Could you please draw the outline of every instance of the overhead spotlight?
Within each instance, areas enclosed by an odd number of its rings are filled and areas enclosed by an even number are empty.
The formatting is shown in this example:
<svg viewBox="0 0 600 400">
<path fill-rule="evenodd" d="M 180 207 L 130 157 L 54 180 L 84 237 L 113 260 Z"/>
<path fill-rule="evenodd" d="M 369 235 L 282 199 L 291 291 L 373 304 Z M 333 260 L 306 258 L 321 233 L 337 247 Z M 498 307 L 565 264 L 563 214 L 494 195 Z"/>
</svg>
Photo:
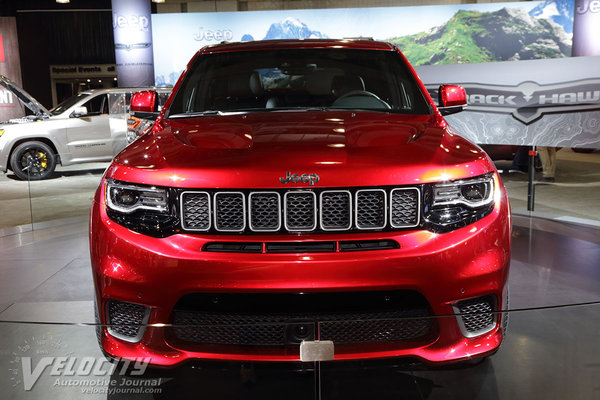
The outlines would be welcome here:
<svg viewBox="0 0 600 400">
<path fill-rule="evenodd" d="M 57 3 L 64 4 L 70 3 L 70 0 L 56 0 Z"/>
<path fill-rule="evenodd" d="M 165 3 L 165 0 L 152 0 L 152 2 L 157 3 Z"/>
</svg>

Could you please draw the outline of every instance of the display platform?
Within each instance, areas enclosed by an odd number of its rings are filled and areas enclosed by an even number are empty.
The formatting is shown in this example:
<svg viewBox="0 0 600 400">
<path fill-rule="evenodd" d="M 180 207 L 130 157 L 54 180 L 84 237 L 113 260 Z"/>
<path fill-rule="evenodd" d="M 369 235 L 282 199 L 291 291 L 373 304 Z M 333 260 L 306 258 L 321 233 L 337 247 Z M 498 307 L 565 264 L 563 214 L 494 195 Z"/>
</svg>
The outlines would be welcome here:
<svg viewBox="0 0 600 400">
<path fill-rule="evenodd" d="M 363 362 L 278 363 L 204 362 L 186 364 L 174 369 L 149 369 L 141 376 L 110 369 L 110 364 L 104 362 L 96 341 L 93 310 L 93 289 L 89 261 L 86 219 L 71 219 L 65 224 L 47 224 L 45 228 L 0 237 L 0 361 L 0 387 L 5 397 L 14 399 L 37 398 L 110 398 L 277 398 L 300 399 L 314 398 L 445 399 L 593 399 L 600 398 L 600 349 L 598 345 L 600 321 L 600 229 L 524 216 L 514 216 L 508 333 L 498 353 L 478 364 L 431 368 L 415 360 L 391 359 Z M 86 364 L 96 366 L 85 375 Z"/>
</svg>

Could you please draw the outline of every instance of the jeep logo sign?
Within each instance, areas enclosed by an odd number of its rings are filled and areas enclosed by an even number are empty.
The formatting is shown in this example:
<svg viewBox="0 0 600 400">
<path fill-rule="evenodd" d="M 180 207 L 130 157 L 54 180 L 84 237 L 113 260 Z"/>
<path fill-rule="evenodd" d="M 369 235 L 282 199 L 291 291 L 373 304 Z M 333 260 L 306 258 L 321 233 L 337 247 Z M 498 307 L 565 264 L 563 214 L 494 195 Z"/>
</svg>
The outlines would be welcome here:
<svg viewBox="0 0 600 400">
<path fill-rule="evenodd" d="M 301 182 L 304 183 L 309 183 L 311 186 L 318 182 L 320 178 L 316 173 L 308 174 L 305 173 L 300 175 L 296 174 L 293 174 L 288 170 L 285 177 L 280 177 L 279 179 L 281 183 L 286 184 L 290 182 L 295 183 Z"/>
<path fill-rule="evenodd" d="M 475 83 L 461 83 L 467 92 L 468 102 L 467 111 L 502 113 L 510 114 L 523 124 L 527 125 L 541 118 L 544 114 L 578 112 L 600 109 L 600 79 L 595 78 L 549 84 L 541 84 L 531 81 L 523 82 L 517 85 L 502 85 Z M 429 84 L 427 86 L 431 94 L 437 97 L 437 85 Z"/>
<path fill-rule="evenodd" d="M 155 82 L 154 75 L 154 61 L 152 49 L 152 27 L 150 2 L 146 0 L 112 0 L 113 22 L 113 32 L 118 83 L 120 87 L 134 87 L 153 86 Z"/>
<path fill-rule="evenodd" d="M 510 113 L 516 119 L 525 124 L 529 124 L 540 118 L 546 113 L 561 113 L 600 109 L 600 90 L 598 90 L 600 79 L 585 79 L 587 80 L 570 81 L 544 85 L 531 81 L 524 82 L 515 86 L 508 86 L 464 83 L 463 85 L 468 93 L 469 110 L 476 111 Z"/>
</svg>

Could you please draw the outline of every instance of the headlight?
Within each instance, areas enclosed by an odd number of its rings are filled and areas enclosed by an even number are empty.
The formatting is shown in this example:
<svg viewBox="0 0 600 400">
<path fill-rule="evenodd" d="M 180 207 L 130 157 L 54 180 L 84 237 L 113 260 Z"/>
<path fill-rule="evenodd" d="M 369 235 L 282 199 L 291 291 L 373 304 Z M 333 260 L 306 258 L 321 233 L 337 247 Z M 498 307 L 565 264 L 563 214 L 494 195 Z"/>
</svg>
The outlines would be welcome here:
<svg viewBox="0 0 600 400">
<path fill-rule="evenodd" d="M 108 207 L 115 211 L 123 213 L 131 213 L 139 209 L 152 210 L 162 212 L 167 211 L 167 193 L 166 189 L 146 186 L 120 183 L 110 180 L 107 184 L 107 203 Z"/>
<path fill-rule="evenodd" d="M 494 207 L 495 178 L 492 172 L 478 177 L 429 185 L 426 195 L 425 218 L 431 230 L 442 232 L 453 230 L 472 223 L 488 215 Z"/>
<path fill-rule="evenodd" d="M 433 206 L 462 204 L 468 207 L 475 208 L 483 206 L 493 201 L 494 183 L 492 177 L 477 178 L 455 181 L 447 183 L 435 184 L 433 187 Z"/>
<path fill-rule="evenodd" d="M 106 181 L 105 194 L 107 215 L 114 221 L 132 230 L 152 236 L 163 237 L 176 232 L 179 222 L 175 211 L 170 205 L 170 198 L 172 194 L 168 188 L 121 182 L 110 179 Z"/>
<path fill-rule="evenodd" d="M 0 138 L 4 133 L 5 132 L 4 129 L 0 129 Z"/>
</svg>

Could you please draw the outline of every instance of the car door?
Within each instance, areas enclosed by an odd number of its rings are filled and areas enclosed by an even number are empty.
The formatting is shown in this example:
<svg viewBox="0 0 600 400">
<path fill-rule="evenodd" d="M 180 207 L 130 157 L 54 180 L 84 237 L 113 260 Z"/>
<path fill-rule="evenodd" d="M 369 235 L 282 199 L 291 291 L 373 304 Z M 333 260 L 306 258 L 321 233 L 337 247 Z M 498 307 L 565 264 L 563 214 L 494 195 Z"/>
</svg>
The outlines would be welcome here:
<svg viewBox="0 0 600 400">
<path fill-rule="evenodd" d="M 71 162 L 99 161 L 112 159 L 113 155 L 108 110 L 108 98 L 106 93 L 95 95 L 85 102 L 73 108 L 86 107 L 86 113 L 81 115 L 71 114 L 70 120 L 66 130 L 68 145 L 72 158 Z"/>
</svg>

